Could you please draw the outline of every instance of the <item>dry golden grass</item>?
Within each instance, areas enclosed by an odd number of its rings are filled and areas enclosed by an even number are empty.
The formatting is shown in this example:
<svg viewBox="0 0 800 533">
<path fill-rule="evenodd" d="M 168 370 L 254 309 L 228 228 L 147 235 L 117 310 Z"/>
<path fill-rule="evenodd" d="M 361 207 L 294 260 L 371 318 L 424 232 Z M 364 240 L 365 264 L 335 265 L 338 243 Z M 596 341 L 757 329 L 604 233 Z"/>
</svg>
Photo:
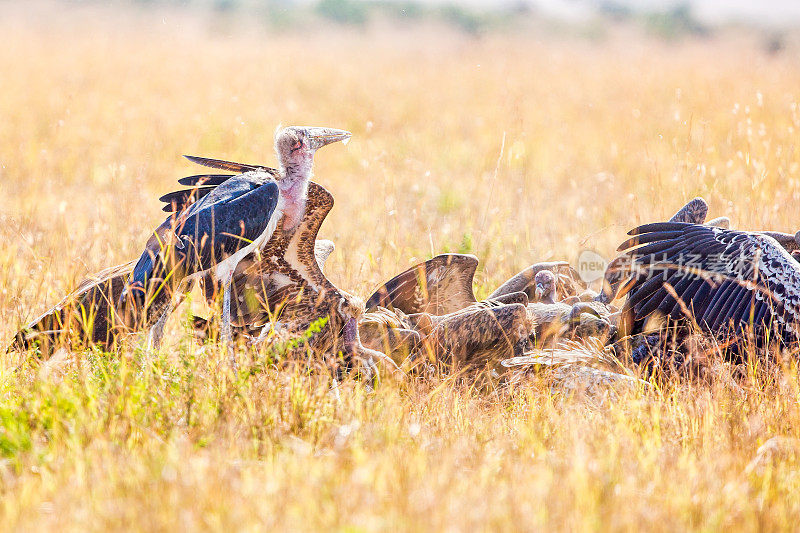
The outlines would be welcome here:
<svg viewBox="0 0 800 533">
<path fill-rule="evenodd" d="M 338 244 L 328 269 L 334 283 L 362 297 L 387 277 L 434 253 L 462 250 L 481 257 L 477 291 L 481 295 L 535 260 L 572 259 L 585 247 L 610 255 L 630 226 L 663 218 L 698 193 L 710 201 L 713 216 L 728 214 L 738 227 L 795 231 L 799 191 L 800 66 L 792 56 L 765 57 L 751 42 L 728 38 L 669 45 L 626 34 L 601 43 L 519 36 L 488 36 L 478 41 L 435 29 L 272 35 L 251 28 L 235 36 L 222 20 L 213 25 L 178 11 L 126 16 L 100 11 L 63 12 L 48 20 L 3 3 L 0 44 L 0 235 L 0 341 L 6 344 L 17 327 L 58 300 L 86 274 L 133 258 L 161 217 L 156 197 L 174 188 L 177 178 L 198 171 L 179 157 L 184 153 L 271 164 L 273 131 L 278 123 L 336 126 L 353 131 L 353 142 L 324 149 L 317 157 L 316 177 L 338 200 L 321 233 Z M 215 348 L 196 346 L 174 317 L 165 348 L 153 359 L 132 348 L 112 356 L 92 351 L 61 354 L 43 366 L 4 356 L 0 373 L 0 525 L 10 530 L 263 530 L 268 528 L 356 530 L 595 529 L 794 529 L 800 508 L 800 414 L 796 369 L 699 383 L 674 379 L 651 391 L 635 390 L 599 398 L 563 395 L 540 379 L 512 391 L 473 389 L 462 381 L 386 379 L 373 394 L 348 381 L 336 400 L 326 377 L 268 369 L 235 380 L 222 371 Z"/>
</svg>

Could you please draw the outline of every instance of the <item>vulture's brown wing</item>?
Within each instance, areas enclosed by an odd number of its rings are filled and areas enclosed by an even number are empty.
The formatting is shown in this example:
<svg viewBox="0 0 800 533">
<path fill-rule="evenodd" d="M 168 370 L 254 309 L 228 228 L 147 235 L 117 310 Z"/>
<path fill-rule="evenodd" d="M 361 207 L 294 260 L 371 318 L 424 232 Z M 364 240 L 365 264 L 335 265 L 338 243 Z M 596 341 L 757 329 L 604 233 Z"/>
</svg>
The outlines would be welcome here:
<svg viewBox="0 0 800 533">
<path fill-rule="evenodd" d="M 276 232 L 258 256 L 251 254 L 240 261 L 234 273 L 232 292 L 231 311 L 234 323 L 241 326 L 261 325 L 269 320 L 269 314 L 280 312 L 281 317 L 291 320 L 300 315 L 309 315 L 314 303 L 305 292 L 332 293 L 337 290 L 324 275 L 315 254 L 316 237 L 321 226 L 334 204 L 333 196 L 320 185 L 310 182 L 305 214 L 299 226 L 292 232 Z M 219 288 L 209 275 L 201 279 L 208 301 L 215 298 Z"/>
<path fill-rule="evenodd" d="M 683 206 L 680 210 L 673 215 L 669 222 L 675 222 L 699 224 L 704 224 L 708 211 L 708 203 L 702 198 L 696 197 Z"/>
<path fill-rule="evenodd" d="M 474 275 L 479 261 L 475 256 L 459 254 L 442 254 L 412 267 L 386 282 L 371 295 L 366 304 L 367 310 L 379 307 L 398 309 L 406 314 L 425 313 L 436 315 L 444 315 L 458 311 L 476 302 L 472 287 Z"/>
<path fill-rule="evenodd" d="M 58 342 L 77 338 L 84 342 L 92 342 L 105 345 L 113 341 L 116 326 L 123 327 L 115 311 L 115 304 L 136 261 L 132 261 L 127 263 L 108 268 L 84 280 L 78 287 L 55 306 L 34 320 L 16 334 L 10 350 L 23 350 L 29 348 L 38 341 L 44 354 Z"/>
</svg>

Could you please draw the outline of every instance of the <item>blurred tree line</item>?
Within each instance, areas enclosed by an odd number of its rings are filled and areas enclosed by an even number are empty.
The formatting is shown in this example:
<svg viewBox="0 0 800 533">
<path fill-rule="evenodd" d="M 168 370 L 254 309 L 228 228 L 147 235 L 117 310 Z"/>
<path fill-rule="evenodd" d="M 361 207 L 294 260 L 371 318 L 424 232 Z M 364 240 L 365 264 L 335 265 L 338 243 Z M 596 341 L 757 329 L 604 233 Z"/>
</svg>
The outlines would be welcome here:
<svg viewBox="0 0 800 533">
<path fill-rule="evenodd" d="M 611 26 L 617 24 L 633 25 L 656 37 L 671 40 L 687 37 L 707 37 L 713 31 L 696 18 L 689 3 L 635 9 L 619 0 L 583 1 L 588 15 L 581 21 L 570 23 L 549 19 L 547 15 L 537 10 L 535 4 L 529 0 L 508 1 L 493 7 L 489 2 L 482 8 L 456 3 L 429 3 L 415 0 L 153 0 L 118 0 L 141 5 L 166 5 L 205 8 L 221 13 L 240 14 L 259 17 L 273 29 L 289 29 L 317 20 L 361 28 L 376 19 L 387 19 L 409 24 L 430 21 L 446 24 L 464 33 L 475 36 L 492 31 L 525 27 L 526 22 L 549 24 L 560 31 L 569 30 L 592 39 L 602 38 Z"/>
</svg>

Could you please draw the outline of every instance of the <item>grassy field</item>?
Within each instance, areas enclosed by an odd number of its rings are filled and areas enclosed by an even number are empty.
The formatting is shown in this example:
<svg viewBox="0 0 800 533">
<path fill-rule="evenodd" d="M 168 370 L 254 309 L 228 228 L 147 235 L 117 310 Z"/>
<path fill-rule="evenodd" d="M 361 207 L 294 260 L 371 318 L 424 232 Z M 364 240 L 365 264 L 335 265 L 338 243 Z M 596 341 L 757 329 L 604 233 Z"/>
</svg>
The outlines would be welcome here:
<svg viewBox="0 0 800 533">
<path fill-rule="evenodd" d="M 531 262 L 574 258 L 587 247 L 609 257 L 631 226 L 667 217 L 694 195 L 708 199 L 712 216 L 729 215 L 738 228 L 796 231 L 800 225 L 794 206 L 800 198 L 800 68 L 795 51 L 767 57 L 751 38 L 727 37 L 667 44 L 624 31 L 599 42 L 570 38 L 487 35 L 479 40 L 433 27 L 392 31 L 384 27 L 293 35 L 248 28 L 238 35 L 227 25 L 166 10 L 155 15 L 81 11 L 45 18 L 3 2 L 0 11 L 0 343 L 9 342 L 16 328 L 53 304 L 90 272 L 137 257 L 148 234 L 163 219 L 156 197 L 175 188 L 177 178 L 198 171 L 179 156 L 184 153 L 271 164 L 273 132 L 279 123 L 331 126 L 353 131 L 352 143 L 325 148 L 316 158 L 316 179 L 334 194 L 337 204 L 320 233 L 338 245 L 327 269 L 334 284 L 363 297 L 390 276 L 438 252 L 461 251 L 479 255 L 479 297 Z M 793 364 L 774 374 L 751 369 L 734 381 L 724 369 L 705 381 L 671 380 L 656 387 L 598 396 L 565 395 L 542 377 L 511 390 L 473 387 L 461 380 L 386 378 L 374 393 L 347 381 L 337 401 L 325 376 L 267 369 L 234 380 L 214 346 L 197 346 L 185 331 L 183 307 L 169 323 L 166 346 L 153 358 L 132 347 L 119 353 L 63 352 L 42 365 L 11 354 L 0 357 L 0 528 L 11 530 L 406 530 L 639 530 L 795 529 L 800 508 L 800 388 Z"/>
</svg>

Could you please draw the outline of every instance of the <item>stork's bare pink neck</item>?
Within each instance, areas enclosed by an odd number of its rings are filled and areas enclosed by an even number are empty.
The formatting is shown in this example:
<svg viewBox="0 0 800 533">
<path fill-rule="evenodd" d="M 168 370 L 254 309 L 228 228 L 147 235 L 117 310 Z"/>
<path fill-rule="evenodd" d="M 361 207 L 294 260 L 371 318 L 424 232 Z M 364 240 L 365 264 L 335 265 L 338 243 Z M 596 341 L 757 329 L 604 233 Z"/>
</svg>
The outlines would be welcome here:
<svg viewBox="0 0 800 533">
<path fill-rule="evenodd" d="M 282 177 L 277 181 L 284 204 L 284 229 L 288 230 L 297 226 L 304 216 L 308 185 L 313 175 L 313 156 L 285 165 L 282 170 Z"/>
</svg>

